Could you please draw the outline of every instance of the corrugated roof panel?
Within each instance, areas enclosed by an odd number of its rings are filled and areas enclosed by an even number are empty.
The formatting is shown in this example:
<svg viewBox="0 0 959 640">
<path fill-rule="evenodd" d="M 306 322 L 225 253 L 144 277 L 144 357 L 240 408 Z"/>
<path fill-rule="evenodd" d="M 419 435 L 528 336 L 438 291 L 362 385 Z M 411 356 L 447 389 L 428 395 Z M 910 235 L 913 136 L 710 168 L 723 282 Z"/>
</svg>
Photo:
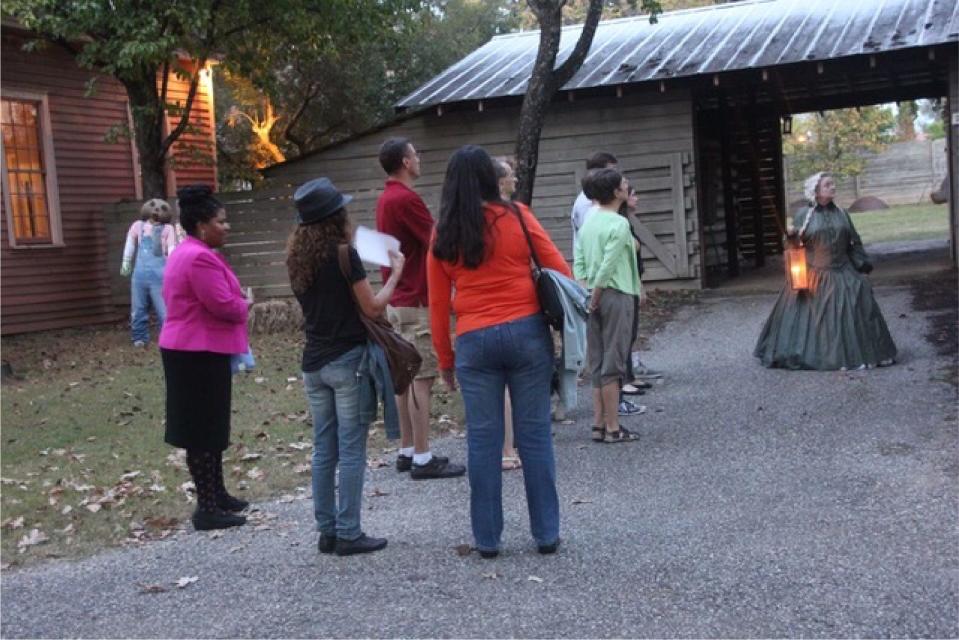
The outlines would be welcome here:
<svg viewBox="0 0 959 640">
<path fill-rule="evenodd" d="M 571 89 L 640 82 L 816 60 L 822 60 L 881 51 L 959 41 L 959 3 L 955 0 L 751 0 L 661 15 L 657 24 L 649 24 L 647 16 L 601 22 L 584 64 L 564 88 Z M 398 107 L 418 107 L 459 101 L 518 95 L 525 92 L 538 47 L 539 31 L 498 36 L 400 101 Z M 563 28 L 557 66 L 571 53 L 581 31 L 581 25 Z"/>
</svg>

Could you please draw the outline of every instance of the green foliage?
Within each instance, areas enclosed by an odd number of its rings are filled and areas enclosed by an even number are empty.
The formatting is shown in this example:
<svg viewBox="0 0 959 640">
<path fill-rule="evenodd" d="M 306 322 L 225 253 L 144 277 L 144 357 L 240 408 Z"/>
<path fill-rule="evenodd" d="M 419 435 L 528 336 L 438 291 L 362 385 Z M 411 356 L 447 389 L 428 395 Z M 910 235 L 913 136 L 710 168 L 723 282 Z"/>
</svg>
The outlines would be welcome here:
<svg viewBox="0 0 959 640">
<path fill-rule="evenodd" d="M 514 0 L 431 0 L 421 3 L 408 3 L 391 13 L 383 13 L 375 20 L 367 13 L 364 25 L 346 25 L 317 41 L 295 40 L 282 46 L 271 41 L 250 43 L 247 51 L 224 60 L 223 68 L 214 77 L 215 83 L 221 175 L 228 179 L 257 180 L 255 166 L 269 164 L 248 122 L 225 127 L 232 108 L 247 112 L 261 110 L 265 97 L 280 117 L 270 136 L 289 159 L 384 122 L 393 116 L 393 106 L 399 99 L 499 33 L 510 32 L 518 23 L 510 8 Z"/>
<path fill-rule="evenodd" d="M 268 75 L 283 71 L 300 60 L 330 60 L 324 55 L 337 53 L 333 60 L 347 69 L 350 50 L 366 41 L 377 41 L 395 28 L 397 20 L 420 6 L 420 0 L 229 0 L 142 0 L 138 2 L 115 2 L 111 0 L 6 0 L 3 10 L 42 38 L 72 48 L 81 66 L 115 77 L 126 87 L 130 101 L 144 181 L 149 196 L 161 194 L 163 182 L 163 168 L 168 148 L 183 133 L 189 111 L 186 104 L 169 106 L 156 82 L 168 69 L 195 81 L 194 73 L 175 63 L 185 55 L 193 61 L 189 68 L 197 71 L 210 59 L 222 57 L 232 68 L 245 70 L 248 76 L 261 78 L 263 86 L 269 86 Z M 183 116 L 168 136 L 162 138 L 163 110 L 170 107 Z"/>
<path fill-rule="evenodd" d="M 829 171 L 840 177 L 849 177 L 859 175 L 865 167 L 866 154 L 881 152 L 894 137 L 896 129 L 896 118 L 888 107 L 880 105 L 853 109 L 845 109 L 830 111 L 819 114 L 802 114 L 794 117 L 792 135 L 784 138 L 784 155 L 792 157 L 792 168 L 797 176 L 810 175 L 819 171 Z"/>
</svg>

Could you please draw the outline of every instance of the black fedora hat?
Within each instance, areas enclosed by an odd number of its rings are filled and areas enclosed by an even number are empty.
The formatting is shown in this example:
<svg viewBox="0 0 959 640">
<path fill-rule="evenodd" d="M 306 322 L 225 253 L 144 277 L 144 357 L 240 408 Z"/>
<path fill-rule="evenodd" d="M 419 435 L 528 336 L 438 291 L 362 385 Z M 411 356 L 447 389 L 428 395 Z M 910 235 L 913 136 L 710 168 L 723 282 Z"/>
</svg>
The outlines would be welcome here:
<svg viewBox="0 0 959 640">
<path fill-rule="evenodd" d="M 308 225 L 322 221 L 342 208 L 352 200 L 352 196 L 341 194 L 327 177 L 312 179 L 301 186 L 295 191 L 293 198 L 298 212 L 296 221 L 301 225 Z"/>
</svg>

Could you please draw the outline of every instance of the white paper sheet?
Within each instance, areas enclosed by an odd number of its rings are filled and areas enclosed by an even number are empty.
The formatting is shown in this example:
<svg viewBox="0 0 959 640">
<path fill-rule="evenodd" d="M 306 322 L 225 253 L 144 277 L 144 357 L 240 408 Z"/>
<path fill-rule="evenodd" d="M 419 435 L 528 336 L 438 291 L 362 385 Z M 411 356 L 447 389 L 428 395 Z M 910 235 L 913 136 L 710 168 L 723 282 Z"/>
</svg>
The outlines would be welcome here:
<svg viewBox="0 0 959 640">
<path fill-rule="evenodd" d="M 399 252 L 400 248 L 399 240 L 392 236 L 362 226 L 358 226 L 355 233 L 355 247 L 362 261 L 382 266 L 390 266 L 388 251 Z"/>
</svg>

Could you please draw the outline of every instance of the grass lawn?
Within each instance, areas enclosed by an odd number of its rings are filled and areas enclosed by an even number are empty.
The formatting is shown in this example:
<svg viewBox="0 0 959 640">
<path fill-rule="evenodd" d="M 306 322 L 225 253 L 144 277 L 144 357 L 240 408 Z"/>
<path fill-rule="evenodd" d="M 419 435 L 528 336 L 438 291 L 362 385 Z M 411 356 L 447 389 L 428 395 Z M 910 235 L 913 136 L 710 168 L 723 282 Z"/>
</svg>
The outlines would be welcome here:
<svg viewBox="0 0 959 640">
<path fill-rule="evenodd" d="M 2 385 L 2 430 L 0 434 L 0 568 L 25 565 L 47 558 L 84 556 L 108 545 L 136 544 L 173 535 L 186 528 L 195 500 L 182 451 L 164 444 L 164 384 L 159 352 L 154 348 L 133 350 L 126 326 L 109 325 L 4 337 L 1 341 L 3 360 L 10 363 L 15 374 Z M 301 334 L 288 332 L 251 336 L 258 368 L 234 378 L 231 446 L 223 456 L 228 489 L 247 499 L 304 500 L 304 510 L 308 507 L 312 429 L 300 378 Z M 695 291 L 652 292 L 641 314 L 640 345 L 666 322 L 678 307 L 696 300 Z M 433 433 L 463 433 L 464 425 L 461 397 L 436 384 L 433 405 Z M 394 455 L 380 423 L 373 423 L 368 450 L 370 467 L 392 464 Z"/>
<path fill-rule="evenodd" d="M 16 379 L 5 381 L 2 390 L 2 444 L 0 462 L 2 480 L 0 538 L 3 567 L 23 565 L 42 558 L 84 555 L 104 546 L 138 543 L 175 534 L 189 520 L 195 502 L 182 452 L 163 443 L 164 383 L 158 350 L 133 350 L 125 326 L 100 327 L 4 337 L 2 341 L 3 358 L 13 366 Z M 246 499 L 305 499 L 309 494 L 312 431 L 300 378 L 301 337 L 288 334 L 252 336 L 258 369 L 234 378 L 232 444 L 223 457 L 228 487 Z M 456 429 L 462 411 L 458 396 L 449 396 L 439 385 L 433 405 L 436 430 Z M 371 466 L 393 461 L 381 426 L 373 425 L 368 453 Z"/>
<path fill-rule="evenodd" d="M 948 239 L 949 233 L 948 205 L 920 204 L 895 206 L 885 210 L 855 213 L 850 214 L 864 244 L 881 242 L 938 239 Z"/>
</svg>

